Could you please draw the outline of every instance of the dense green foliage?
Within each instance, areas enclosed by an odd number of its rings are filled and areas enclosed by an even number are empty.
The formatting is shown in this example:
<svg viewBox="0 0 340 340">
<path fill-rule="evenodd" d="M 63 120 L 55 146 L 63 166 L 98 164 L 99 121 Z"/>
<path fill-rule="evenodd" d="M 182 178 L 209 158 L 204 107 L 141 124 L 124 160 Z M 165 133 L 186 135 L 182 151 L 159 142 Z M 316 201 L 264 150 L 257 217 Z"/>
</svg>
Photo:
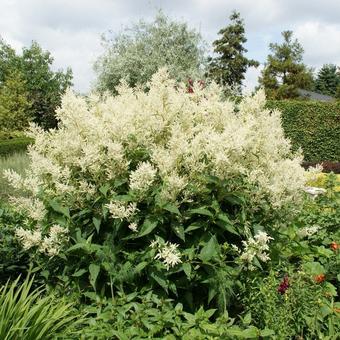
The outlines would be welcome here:
<svg viewBox="0 0 340 340">
<path fill-rule="evenodd" d="M 0 127 L 2 131 L 22 130 L 28 127 L 29 122 L 33 120 L 33 116 L 31 114 L 31 109 L 32 103 L 27 89 L 27 85 L 20 72 L 16 70 L 10 72 L 0 87 Z"/>
<path fill-rule="evenodd" d="M 243 81 L 245 77 L 245 73 L 249 67 L 256 67 L 260 65 L 256 60 L 248 59 L 244 54 L 248 52 L 244 45 L 247 41 L 245 33 L 244 23 L 238 12 L 233 12 L 230 17 L 231 23 L 226 27 L 222 29 L 218 32 L 221 38 L 213 42 L 214 51 L 217 56 L 215 57 L 209 58 L 208 77 L 212 79 L 222 86 L 236 90 L 240 92 Z"/>
<path fill-rule="evenodd" d="M 77 315 L 72 308 L 72 305 L 52 295 L 43 296 L 44 288 L 33 288 L 34 278 L 27 278 L 24 282 L 20 284 L 20 277 L 12 282 L 0 287 L 0 338 L 3 340 L 22 339 L 29 340 L 41 340 L 58 338 L 58 335 L 65 334 L 69 326 L 76 321 Z"/>
<path fill-rule="evenodd" d="M 340 103 L 334 103 L 311 101 L 283 100 L 285 101 L 269 101 L 266 105 L 270 108 L 276 108 L 282 112 L 282 124 L 286 135 L 291 141 L 294 149 L 302 148 L 305 160 L 313 162 L 331 161 L 340 162 L 340 147 L 339 143 L 340 129 Z"/>
<path fill-rule="evenodd" d="M 141 85 L 145 87 L 153 74 L 160 68 L 166 66 L 174 79 L 181 81 L 186 81 L 190 78 L 196 79 L 201 77 L 204 65 L 204 44 L 200 35 L 197 31 L 189 28 L 186 23 L 173 21 L 161 12 L 159 12 L 152 22 L 147 22 L 141 21 L 131 26 L 126 28 L 120 33 L 111 37 L 108 35 L 103 37 L 103 45 L 105 50 L 94 65 L 95 70 L 98 76 L 96 88 L 101 92 L 106 91 L 116 94 L 116 88 L 123 79 L 131 86 Z"/>
<path fill-rule="evenodd" d="M 27 146 L 33 143 L 32 139 L 27 137 L 23 137 L 21 138 L 15 138 L 3 140 L 0 140 L 0 156 L 8 156 L 17 152 L 25 151 L 27 148 Z"/>
<path fill-rule="evenodd" d="M 44 50 L 34 41 L 30 47 L 24 47 L 21 54 L 16 54 L 15 50 L 1 39 L 0 41 L 0 113 L 1 131 L 5 128 L 19 130 L 25 128 L 30 120 L 32 120 L 45 128 L 56 127 L 57 123 L 55 116 L 55 110 L 60 104 L 61 98 L 67 87 L 71 86 L 72 72 L 68 68 L 66 72 L 60 71 L 53 71 L 51 68 L 53 61 L 50 52 Z"/>
<path fill-rule="evenodd" d="M 296 39 L 292 40 L 293 32 L 291 31 L 284 31 L 282 34 L 284 41 L 282 44 L 274 43 L 269 44 L 269 48 L 272 53 L 268 55 L 266 64 L 259 79 L 260 86 L 264 87 L 267 97 L 273 99 L 285 99 L 298 97 L 298 88 L 307 89 L 313 88 L 313 81 L 312 72 L 304 65 L 302 60 L 303 54 L 303 49 L 300 43 Z"/>
<path fill-rule="evenodd" d="M 315 81 L 315 90 L 320 93 L 331 96 L 335 96 L 337 94 L 337 90 L 340 85 L 340 75 L 337 69 L 337 66 L 332 64 L 326 64 L 322 66 L 322 67 L 319 71 L 317 77 Z"/>
</svg>

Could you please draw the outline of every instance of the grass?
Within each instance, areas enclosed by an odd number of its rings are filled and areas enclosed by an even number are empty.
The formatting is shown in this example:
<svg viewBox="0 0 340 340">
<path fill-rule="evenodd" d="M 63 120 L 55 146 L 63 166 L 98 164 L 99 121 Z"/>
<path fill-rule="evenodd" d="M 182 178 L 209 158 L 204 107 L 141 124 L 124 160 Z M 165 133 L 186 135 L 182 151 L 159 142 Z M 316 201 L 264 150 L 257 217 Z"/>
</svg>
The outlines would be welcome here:
<svg viewBox="0 0 340 340">
<path fill-rule="evenodd" d="M 13 195 L 17 194 L 13 190 L 8 184 L 6 179 L 3 176 L 3 171 L 7 169 L 12 169 L 20 174 L 24 174 L 28 166 L 29 162 L 29 158 L 25 152 L 19 152 L 8 156 L 0 157 L 0 200 L 8 200 L 9 195 Z"/>
</svg>

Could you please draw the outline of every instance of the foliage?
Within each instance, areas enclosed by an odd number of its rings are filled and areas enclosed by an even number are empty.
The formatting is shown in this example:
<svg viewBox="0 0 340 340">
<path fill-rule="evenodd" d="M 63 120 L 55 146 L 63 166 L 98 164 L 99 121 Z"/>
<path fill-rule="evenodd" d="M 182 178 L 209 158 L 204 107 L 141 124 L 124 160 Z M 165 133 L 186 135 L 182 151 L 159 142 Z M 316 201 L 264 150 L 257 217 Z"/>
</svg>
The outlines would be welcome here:
<svg viewBox="0 0 340 340">
<path fill-rule="evenodd" d="M 26 83 L 19 71 L 14 71 L 9 74 L 0 87 L 0 123 L 1 129 L 9 131 L 14 130 L 22 130 L 28 127 L 29 122 L 33 118 L 30 114 L 31 104 L 30 97 L 26 87 Z"/>
<path fill-rule="evenodd" d="M 340 330 L 340 302 L 334 302 L 334 298 L 332 292 L 326 283 L 318 283 L 309 276 L 302 272 L 284 274 L 282 273 L 276 274 L 272 271 L 266 278 L 258 277 L 251 282 L 247 287 L 249 296 L 245 300 L 246 308 L 251 314 L 255 326 L 270 328 L 275 335 L 273 339 L 287 339 L 299 337 L 306 339 L 334 339 Z M 288 283 L 288 287 L 282 294 L 277 290 L 285 274 Z"/>
<path fill-rule="evenodd" d="M 11 283 L 9 282 L 0 288 L 0 338 L 4 340 L 17 339 L 37 340 L 41 339 L 53 339 L 63 332 L 65 335 L 67 327 L 74 323 L 77 316 L 74 312 L 71 304 L 67 304 L 64 300 L 55 298 L 51 295 L 42 297 L 43 289 L 39 288 L 33 289 L 33 278 L 27 278 L 24 282 L 20 284 L 20 277 Z"/>
<path fill-rule="evenodd" d="M 302 148 L 305 161 L 317 162 L 328 161 L 339 161 L 340 157 L 339 137 L 340 133 L 340 107 L 339 103 L 320 102 L 310 101 L 300 101 L 269 101 L 266 107 L 278 109 L 282 112 L 282 125 L 286 135 L 292 142 L 293 149 Z"/>
<path fill-rule="evenodd" d="M 335 96 L 337 91 L 338 86 L 340 86 L 340 75 L 337 70 L 337 66 L 332 64 L 326 64 L 322 66 L 322 67 L 319 71 L 317 77 L 315 81 L 315 89 L 319 92 L 323 94 L 331 96 Z"/>
<path fill-rule="evenodd" d="M 5 204 L 1 202 L 0 207 L 0 283 L 3 283 L 7 281 L 9 277 L 13 275 L 17 276 L 18 272 L 26 271 L 28 266 L 28 256 L 23 250 L 19 243 L 14 234 L 15 228 L 20 227 L 22 221 L 22 217 L 16 212 L 11 209 Z"/>
<path fill-rule="evenodd" d="M 116 94 L 116 88 L 123 79 L 131 86 L 141 85 L 145 86 L 155 72 L 161 67 L 167 67 L 171 76 L 177 80 L 182 81 L 186 81 L 190 78 L 197 78 L 201 77 L 204 64 L 204 46 L 200 34 L 194 30 L 189 28 L 186 23 L 177 22 L 170 19 L 161 12 L 159 12 L 153 21 L 148 23 L 143 21 L 126 28 L 120 33 L 112 37 L 108 36 L 103 36 L 104 53 L 96 62 L 94 66 L 96 72 L 98 76 L 97 83 L 97 88 L 100 92 L 107 91 Z"/>
<path fill-rule="evenodd" d="M 265 90 L 267 97 L 271 99 L 281 99 L 294 98 L 298 97 L 298 88 L 309 89 L 313 86 L 313 79 L 311 71 L 306 68 L 302 61 L 303 49 L 301 45 L 296 39 L 292 41 L 293 31 L 283 31 L 282 34 L 284 41 L 281 45 L 276 43 L 271 43 L 269 47 L 272 54 L 268 55 L 266 64 L 259 79 L 259 83 Z"/>
<path fill-rule="evenodd" d="M 301 212 L 293 223 L 275 236 L 276 242 L 272 244 L 272 269 L 269 274 L 265 273 L 244 277 L 246 283 L 243 288 L 245 309 L 253 316 L 254 325 L 261 328 L 267 327 L 273 330 L 278 339 L 295 337 L 300 336 L 308 339 L 319 338 L 333 339 L 340 330 L 339 272 L 340 268 L 340 193 L 335 190 L 339 184 L 335 175 L 327 175 L 324 185 L 328 192 L 312 200 L 306 200 Z M 310 185 L 318 185 L 320 176 L 311 171 L 308 175 Z"/>
<path fill-rule="evenodd" d="M 29 93 L 29 97 L 32 102 L 31 113 L 34 117 L 34 121 L 41 126 L 45 128 L 49 128 L 56 127 L 57 123 L 55 115 L 55 110 L 61 103 L 61 96 L 65 93 L 66 89 L 72 85 L 72 72 L 69 67 L 64 74 L 62 70 L 54 71 L 51 68 L 53 62 L 53 58 L 49 52 L 44 50 L 34 41 L 29 48 L 23 48 L 21 59 L 21 69 L 27 84 L 27 90 Z"/>
<path fill-rule="evenodd" d="M 259 62 L 245 57 L 244 54 L 247 53 L 247 49 L 243 46 L 246 42 L 244 23 L 238 12 L 233 12 L 230 17 L 231 23 L 226 27 L 220 30 L 218 34 L 223 37 L 213 42 L 214 51 L 218 56 L 211 58 L 209 58 L 208 77 L 214 80 L 222 86 L 240 91 L 245 75 L 245 73 L 249 67 L 259 67 Z"/>
<path fill-rule="evenodd" d="M 135 292 L 127 295 L 120 292 L 114 299 L 102 299 L 92 293 L 85 294 L 94 300 L 90 306 L 83 307 L 88 316 L 87 323 L 83 325 L 80 334 L 80 339 L 111 339 L 115 338 L 124 339 L 191 339 L 207 339 L 236 338 L 241 339 L 254 338 L 260 335 L 269 335 L 272 333 L 267 329 L 261 331 L 255 327 L 249 325 L 251 320 L 244 320 L 242 327 L 234 325 L 235 320 L 226 313 L 218 318 L 214 317 L 217 311 L 213 309 L 207 310 L 201 308 L 194 314 L 185 312 L 182 305 L 164 297 L 160 297 L 150 292 Z"/>
<path fill-rule="evenodd" d="M 24 137 L 20 137 L 18 138 L 14 138 L 6 140 L 0 140 L 0 156 L 4 157 L 2 156 L 8 157 L 13 154 L 22 152 L 26 150 L 27 150 L 28 145 L 32 144 L 33 140 L 32 138 Z"/>
<path fill-rule="evenodd" d="M 14 49 L 2 40 L 0 40 L 0 95 L 4 108 L 0 108 L 0 117 L 3 116 L 9 117 L 12 125 L 8 127 L 17 130 L 25 128 L 31 119 L 45 128 L 55 127 L 57 124 L 55 117 L 55 110 L 60 104 L 61 97 L 67 87 L 71 86 L 72 73 L 70 69 L 65 72 L 51 70 L 53 59 L 48 51 L 43 51 L 36 42 L 32 42 L 31 46 L 23 48 L 22 55 L 17 55 Z M 14 124 L 17 119 L 18 125 Z"/>
<path fill-rule="evenodd" d="M 31 161 L 28 175 L 24 178 L 12 171 L 7 171 L 6 176 L 15 187 L 26 190 L 30 198 L 14 198 L 13 205 L 27 217 L 16 231 L 18 239 L 49 282 L 88 290 L 92 289 L 101 294 L 110 294 L 117 291 L 131 291 L 148 287 L 157 292 L 163 291 L 183 304 L 186 310 L 194 311 L 203 306 L 217 307 L 222 314 L 234 298 L 234 290 L 239 273 L 249 269 L 260 268 L 269 261 L 269 234 L 289 222 L 302 202 L 305 172 L 300 165 L 300 157 L 293 154 L 280 126 L 280 113 L 266 111 L 264 92 L 259 92 L 253 97 L 247 97 L 239 104 L 220 100 L 223 91 L 214 84 L 204 88 L 194 83 L 193 93 L 188 93 L 185 84 L 176 85 L 162 69 L 152 79 L 147 92 L 122 85 L 118 96 L 101 98 L 95 96 L 85 99 L 68 92 L 58 113 L 61 124 L 58 130 L 44 131 L 36 127 L 32 130 L 35 140 L 29 151 Z"/>
</svg>

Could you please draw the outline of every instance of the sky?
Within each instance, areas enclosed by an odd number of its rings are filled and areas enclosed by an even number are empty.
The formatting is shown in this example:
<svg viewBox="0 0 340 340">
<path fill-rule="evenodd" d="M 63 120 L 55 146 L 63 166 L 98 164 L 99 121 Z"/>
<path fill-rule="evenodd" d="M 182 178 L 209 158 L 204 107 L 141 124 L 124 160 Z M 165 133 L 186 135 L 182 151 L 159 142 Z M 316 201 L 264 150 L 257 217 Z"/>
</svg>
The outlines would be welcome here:
<svg viewBox="0 0 340 340">
<path fill-rule="evenodd" d="M 89 91 L 95 80 L 93 64 L 96 59 L 103 51 L 101 44 L 101 35 L 109 31 L 118 32 L 128 25 L 141 19 L 152 20 L 158 9 L 162 9 L 164 13 L 174 19 L 187 22 L 190 28 L 194 28 L 199 31 L 209 46 L 218 37 L 217 32 L 228 24 L 228 18 L 233 10 L 239 11 L 245 22 L 247 41 L 248 57 L 260 61 L 261 65 L 258 69 L 249 69 L 246 75 L 245 86 L 249 91 L 256 85 L 258 76 L 269 52 L 268 46 L 270 42 L 281 42 L 280 32 L 287 29 L 292 30 L 304 49 L 304 62 L 317 70 L 325 63 L 340 64 L 340 0 L 190 0 L 52 0 L 0 0 L 0 36 L 19 52 L 23 46 L 29 46 L 32 40 L 36 41 L 45 49 L 49 50 L 54 58 L 54 69 L 70 67 L 73 69 L 75 90 L 84 93 Z"/>
</svg>

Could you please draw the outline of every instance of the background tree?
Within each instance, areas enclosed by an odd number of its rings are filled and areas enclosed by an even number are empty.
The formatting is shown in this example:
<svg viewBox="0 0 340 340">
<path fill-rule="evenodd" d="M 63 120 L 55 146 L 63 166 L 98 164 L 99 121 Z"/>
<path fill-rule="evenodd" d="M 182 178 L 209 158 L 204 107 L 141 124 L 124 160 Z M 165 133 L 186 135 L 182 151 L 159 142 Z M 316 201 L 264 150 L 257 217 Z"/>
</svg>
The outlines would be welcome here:
<svg viewBox="0 0 340 340">
<path fill-rule="evenodd" d="M 30 114 L 32 105 L 29 94 L 26 87 L 26 83 L 21 74 L 18 70 L 15 70 L 10 73 L 2 83 L 0 90 L 0 126 L 2 131 L 6 131 L 21 130 L 27 127 L 29 122 L 33 118 Z"/>
<path fill-rule="evenodd" d="M 259 79 L 259 84 L 264 87 L 267 97 L 278 99 L 282 99 L 298 97 L 298 88 L 311 89 L 313 86 L 313 81 L 312 70 L 307 68 L 303 63 L 303 53 L 304 51 L 297 39 L 293 40 L 293 31 L 284 31 L 282 34 L 284 41 L 282 44 L 272 43 L 269 45 L 270 51 L 273 53 L 268 55 L 266 64 Z"/>
<path fill-rule="evenodd" d="M 58 126 L 55 116 L 55 111 L 61 102 L 61 98 L 67 87 L 71 86 L 72 72 L 68 68 L 65 73 L 62 70 L 52 71 L 51 67 L 53 62 L 50 52 L 42 50 L 36 42 L 32 42 L 31 46 L 27 48 L 23 48 L 21 55 L 17 54 L 13 48 L 0 39 L 0 88 L 2 99 L 6 104 L 2 109 L 4 114 L 5 106 L 10 107 L 14 97 L 22 93 L 22 97 L 28 96 L 30 105 L 26 105 L 26 100 L 19 100 L 12 113 L 14 118 L 20 111 L 20 118 L 25 113 L 27 121 L 32 120 L 45 128 L 50 128 Z M 14 84 L 18 84 L 18 91 L 12 94 L 8 89 L 15 88 Z M 23 125 L 18 121 L 18 125 L 17 129 Z M 8 111 L 7 116 L 12 114 Z M 18 107 L 22 104 L 22 108 Z M 9 96 L 9 98 L 4 97 Z"/>
<path fill-rule="evenodd" d="M 324 64 L 318 73 L 317 78 L 315 82 L 315 88 L 318 92 L 326 95 L 335 96 L 337 89 L 340 84 L 340 76 L 338 72 L 337 71 L 337 66 L 333 64 Z"/>
<path fill-rule="evenodd" d="M 64 73 L 62 70 L 54 71 L 51 70 L 53 59 L 49 51 L 43 51 L 41 47 L 35 42 L 28 48 L 24 48 L 21 59 L 21 69 L 25 79 L 32 103 L 31 110 L 34 117 L 34 121 L 45 128 L 52 128 L 57 126 L 57 122 L 55 116 L 55 110 L 60 105 L 62 96 L 68 87 L 72 85 L 72 72 L 69 67 Z"/>
<path fill-rule="evenodd" d="M 243 55 L 248 51 L 244 46 L 247 40 L 245 34 L 244 22 L 241 18 L 239 13 L 234 11 L 231 15 L 230 18 L 231 23 L 226 27 L 220 30 L 218 34 L 222 36 L 221 38 L 213 42 L 214 50 L 217 56 L 209 59 L 208 77 L 214 80 L 221 85 L 240 91 L 241 89 L 242 83 L 245 77 L 245 73 L 249 67 L 258 67 L 260 63 L 252 59 L 248 59 Z"/>
<path fill-rule="evenodd" d="M 130 86 L 143 85 L 150 80 L 152 75 L 161 67 L 166 66 L 171 76 L 180 82 L 189 78 L 199 78 L 203 75 L 204 61 L 204 44 L 200 35 L 197 31 L 188 28 L 187 24 L 171 20 L 160 11 L 151 23 L 141 21 L 127 28 L 120 33 L 112 37 L 103 36 L 103 43 L 105 50 L 103 54 L 95 63 L 94 68 L 98 76 L 96 87 L 101 92 L 107 90 L 115 94 L 115 88 L 119 83 L 124 78 Z"/>
</svg>

